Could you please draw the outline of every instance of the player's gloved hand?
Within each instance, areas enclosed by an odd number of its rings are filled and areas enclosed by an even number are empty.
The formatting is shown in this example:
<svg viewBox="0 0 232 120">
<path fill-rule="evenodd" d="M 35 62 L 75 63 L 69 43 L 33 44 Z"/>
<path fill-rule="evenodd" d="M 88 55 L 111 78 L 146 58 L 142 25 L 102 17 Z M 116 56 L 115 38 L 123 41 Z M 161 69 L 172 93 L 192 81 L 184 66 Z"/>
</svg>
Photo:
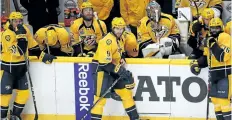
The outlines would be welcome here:
<svg viewBox="0 0 232 120">
<path fill-rule="evenodd" d="M 198 22 L 194 22 L 192 26 L 192 31 L 195 35 L 196 34 L 201 31 L 201 29 L 204 27 L 200 22 L 196 21 Z"/>
<path fill-rule="evenodd" d="M 190 64 L 190 68 L 191 72 L 195 75 L 199 75 L 201 71 L 201 68 L 199 66 L 197 61 L 195 60 L 193 60 Z"/>
<path fill-rule="evenodd" d="M 25 38 L 26 40 L 26 30 L 23 26 L 22 24 L 18 24 L 16 31 L 15 30 L 16 35 L 16 39 Z"/>
<path fill-rule="evenodd" d="M 213 43 L 217 43 L 216 42 L 215 38 L 211 37 L 207 37 L 209 38 L 204 39 L 204 47 L 208 47 L 208 48 L 212 47 Z"/>
<path fill-rule="evenodd" d="M 24 55 L 26 53 L 28 44 L 26 37 L 26 29 L 24 28 L 22 24 L 18 24 L 17 28 L 15 32 L 16 34 L 16 38 L 18 42 L 17 43 L 17 47 L 20 55 Z"/>
<path fill-rule="evenodd" d="M 57 59 L 57 57 L 46 53 L 45 52 L 41 52 L 39 59 L 40 60 L 46 64 L 51 64 L 53 61 L 53 59 Z"/>
<path fill-rule="evenodd" d="M 133 79 L 132 74 L 131 76 L 131 72 L 129 72 L 125 69 L 126 68 L 120 65 L 117 65 L 114 70 L 114 72 L 118 74 L 121 78 L 121 79 L 125 80 L 123 79 L 129 80 Z"/>
<path fill-rule="evenodd" d="M 86 57 L 86 53 L 80 53 L 76 56 L 79 57 Z"/>
<path fill-rule="evenodd" d="M 88 36 L 84 39 L 84 43 L 89 46 L 92 46 L 96 44 L 96 37 L 94 36 Z"/>
<path fill-rule="evenodd" d="M 134 88 L 135 87 L 134 78 L 131 72 L 127 70 L 128 74 L 132 75 L 131 76 L 131 79 L 126 79 L 124 80 L 128 83 L 125 85 L 125 88 L 130 89 L 130 90 Z"/>
<path fill-rule="evenodd" d="M 86 56 L 87 57 L 92 57 L 96 54 L 92 51 L 91 51 L 87 53 Z"/>
</svg>

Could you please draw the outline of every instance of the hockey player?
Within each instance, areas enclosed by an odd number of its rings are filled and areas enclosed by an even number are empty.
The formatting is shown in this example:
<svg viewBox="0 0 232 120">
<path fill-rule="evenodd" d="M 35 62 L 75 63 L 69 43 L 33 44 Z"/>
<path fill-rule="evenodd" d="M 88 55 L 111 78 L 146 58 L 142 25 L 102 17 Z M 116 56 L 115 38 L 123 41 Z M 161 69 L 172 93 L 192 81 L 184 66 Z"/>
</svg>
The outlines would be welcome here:
<svg viewBox="0 0 232 120">
<path fill-rule="evenodd" d="M 48 45 L 49 47 L 49 53 L 55 56 L 72 56 L 73 54 L 73 49 L 70 45 L 71 41 L 70 42 L 69 34 L 65 28 L 61 26 L 54 24 L 52 24 L 41 28 L 35 33 L 34 37 L 37 42 L 39 45 L 41 50 L 46 51 L 48 54 Z"/>
<path fill-rule="evenodd" d="M 209 24 L 209 28 L 210 36 L 205 39 L 204 44 L 204 55 L 198 59 L 191 62 L 191 72 L 196 75 L 200 74 L 201 68 L 202 68 L 209 66 L 210 82 L 210 89 L 209 94 L 214 105 L 214 108 L 217 120 L 231 120 L 231 107 L 230 103 L 231 91 L 231 37 L 227 33 L 223 32 L 223 23 L 221 19 L 219 18 L 212 18 Z"/>
<path fill-rule="evenodd" d="M 103 35 L 107 33 L 106 26 L 104 22 L 100 20 L 99 21 L 100 24 L 98 24 L 98 21 L 94 18 L 93 11 L 94 13 L 92 5 L 90 2 L 83 2 L 81 6 L 81 15 L 82 17 L 74 21 L 71 26 L 70 29 L 71 34 L 72 38 L 72 45 L 75 51 L 74 56 L 85 56 L 88 54 L 90 54 L 90 58 L 94 52 L 95 52 L 97 47 L 97 42 L 98 44 L 99 40 L 103 38 Z"/>
<path fill-rule="evenodd" d="M 213 17 L 214 19 L 214 12 L 212 8 L 206 8 L 202 11 L 201 16 L 198 20 L 193 21 L 192 25 L 190 27 L 190 32 L 191 34 L 188 40 L 188 44 L 193 50 L 189 57 L 187 58 L 192 59 L 196 59 L 200 58 L 203 54 L 203 39 L 207 36 L 208 32 L 208 28 L 209 22 Z"/>
<path fill-rule="evenodd" d="M 220 17 L 222 13 L 223 10 L 222 5 L 222 0 L 176 0 L 176 4 L 175 6 L 177 10 L 177 8 L 186 7 L 190 7 L 192 12 L 193 20 L 197 20 L 201 13 L 204 9 L 204 8 L 208 8 L 209 7 L 213 9 L 215 16 L 216 17 Z"/>
<path fill-rule="evenodd" d="M 23 24 L 23 17 L 21 13 L 19 12 L 12 12 L 9 17 L 9 23 L 10 23 L 7 29 L 2 33 L 1 40 L 2 47 L 1 52 L 1 70 L 0 74 L 1 78 L 1 120 L 8 120 L 7 118 L 7 114 L 13 88 L 14 89 L 16 89 L 16 97 L 14 102 L 13 109 L 12 113 L 10 117 L 10 120 L 21 120 L 20 114 L 21 114 L 26 103 L 29 97 L 29 95 L 28 84 L 26 75 L 27 67 L 27 60 L 28 52 L 33 55 L 37 55 L 39 59 L 48 64 L 52 62 L 52 61 L 57 58 L 53 56 L 40 51 L 38 44 L 36 42 L 30 32 L 28 28 L 24 25 Z"/>
<path fill-rule="evenodd" d="M 153 53 L 149 53 L 149 55 L 145 55 L 145 56 L 142 54 L 142 49 L 146 48 L 149 44 L 157 43 L 159 44 L 163 44 L 164 47 L 160 48 L 163 52 L 162 54 L 166 56 L 173 54 L 171 53 L 179 52 L 179 48 L 180 38 L 179 29 L 172 16 L 167 14 L 161 13 L 161 9 L 159 4 L 157 2 L 153 1 L 151 1 L 148 5 L 146 9 L 147 11 L 147 16 L 141 19 L 140 24 L 137 30 L 138 32 L 139 53 L 139 55 L 138 57 L 149 57 L 153 56 L 157 53 L 151 54 Z"/>
<path fill-rule="evenodd" d="M 112 22 L 112 32 L 108 33 L 103 39 L 99 41 L 98 47 L 95 55 L 94 56 L 92 64 L 93 66 L 93 71 L 97 71 L 93 73 L 93 75 L 95 92 L 94 101 L 95 102 L 105 93 L 116 79 L 120 79 L 117 84 L 113 87 L 113 90 L 121 97 L 123 104 L 124 107 L 131 120 L 138 120 L 139 118 L 133 98 L 131 89 L 133 89 L 135 84 L 134 85 L 134 80 L 131 72 L 127 70 L 122 66 L 120 62 L 122 59 L 122 53 L 124 50 L 124 43 L 122 39 L 122 35 L 125 29 L 126 25 L 125 21 L 121 18 L 115 17 Z M 110 93 L 108 93 L 105 97 L 101 99 L 91 111 L 91 119 L 94 120 L 98 120 L 102 118 L 103 110 L 104 107 L 106 103 L 106 99 L 110 97 Z"/>
<path fill-rule="evenodd" d="M 230 22 L 227 22 L 225 28 L 225 32 L 231 35 L 232 35 L 232 27 L 231 29 L 232 25 L 232 23 L 231 25 L 232 21 L 228 21 Z"/>
</svg>

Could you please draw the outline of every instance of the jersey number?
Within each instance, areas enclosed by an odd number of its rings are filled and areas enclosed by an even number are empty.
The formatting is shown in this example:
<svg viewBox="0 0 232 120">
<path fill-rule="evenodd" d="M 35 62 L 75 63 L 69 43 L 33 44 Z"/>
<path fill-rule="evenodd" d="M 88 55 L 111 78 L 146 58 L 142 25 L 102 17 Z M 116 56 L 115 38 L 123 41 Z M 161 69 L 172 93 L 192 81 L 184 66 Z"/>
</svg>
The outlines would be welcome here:
<svg viewBox="0 0 232 120">
<path fill-rule="evenodd" d="M 230 52 L 230 48 L 226 47 L 224 49 L 226 53 L 229 53 Z"/>
<path fill-rule="evenodd" d="M 17 48 L 14 44 L 13 47 L 12 45 L 10 49 L 13 54 L 15 54 L 17 50 Z"/>
</svg>

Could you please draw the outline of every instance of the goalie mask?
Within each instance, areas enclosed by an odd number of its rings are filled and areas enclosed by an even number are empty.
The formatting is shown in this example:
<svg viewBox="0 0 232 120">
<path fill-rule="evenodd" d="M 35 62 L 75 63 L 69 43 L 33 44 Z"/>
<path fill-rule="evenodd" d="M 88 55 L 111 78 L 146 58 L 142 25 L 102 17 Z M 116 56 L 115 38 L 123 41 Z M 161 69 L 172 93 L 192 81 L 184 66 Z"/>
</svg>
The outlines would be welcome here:
<svg viewBox="0 0 232 120">
<path fill-rule="evenodd" d="M 160 5 L 156 2 L 155 1 L 151 1 L 148 5 L 146 9 L 147 15 L 149 19 L 157 23 L 159 22 L 161 14 L 161 9 Z"/>
<path fill-rule="evenodd" d="M 214 37 L 218 37 L 219 35 L 223 30 L 223 23 L 221 19 L 219 18 L 214 18 L 210 20 L 209 27 L 210 34 Z"/>
</svg>

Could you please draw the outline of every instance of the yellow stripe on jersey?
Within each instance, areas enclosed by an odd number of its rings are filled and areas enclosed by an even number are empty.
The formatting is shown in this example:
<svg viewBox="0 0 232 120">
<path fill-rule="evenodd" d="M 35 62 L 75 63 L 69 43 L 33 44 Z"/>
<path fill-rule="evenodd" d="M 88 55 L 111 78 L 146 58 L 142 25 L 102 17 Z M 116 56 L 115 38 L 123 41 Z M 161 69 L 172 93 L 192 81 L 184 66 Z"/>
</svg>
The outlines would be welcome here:
<svg viewBox="0 0 232 120">
<path fill-rule="evenodd" d="M 104 78 L 104 72 L 97 72 L 97 80 L 94 82 L 97 82 L 97 93 L 96 91 L 98 97 L 99 95 L 100 97 L 102 86 L 102 85 Z"/>
</svg>

